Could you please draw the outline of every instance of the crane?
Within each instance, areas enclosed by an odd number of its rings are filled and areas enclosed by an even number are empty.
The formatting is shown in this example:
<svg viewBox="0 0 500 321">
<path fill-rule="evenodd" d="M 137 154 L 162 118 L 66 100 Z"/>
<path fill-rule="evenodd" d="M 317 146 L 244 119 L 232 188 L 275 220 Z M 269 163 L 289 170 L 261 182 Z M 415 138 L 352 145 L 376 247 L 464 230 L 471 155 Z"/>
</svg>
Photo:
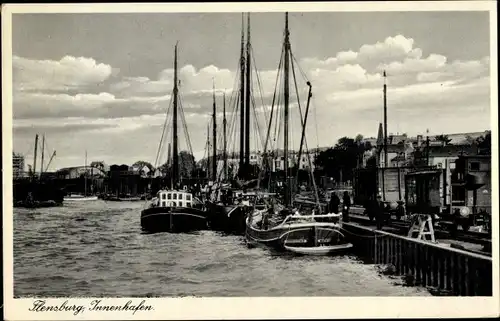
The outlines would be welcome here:
<svg viewBox="0 0 500 321">
<path fill-rule="evenodd" d="M 54 151 L 51 156 L 47 165 L 44 171 L 47 172 L 48 169 L 53 159 L 56 155 L 56 151 Z"/>
</svg>

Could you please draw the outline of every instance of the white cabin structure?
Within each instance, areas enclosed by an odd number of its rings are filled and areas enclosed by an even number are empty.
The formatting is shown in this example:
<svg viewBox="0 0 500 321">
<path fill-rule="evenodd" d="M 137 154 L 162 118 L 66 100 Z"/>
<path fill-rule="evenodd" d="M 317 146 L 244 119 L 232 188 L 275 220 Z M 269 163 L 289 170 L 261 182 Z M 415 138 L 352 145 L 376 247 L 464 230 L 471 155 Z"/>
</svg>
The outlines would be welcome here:
<svg viewBox="0 0 500 321">
<path fill-rule="evenodd" d="M 158 192 L 156 201 L 154 202 L 157 207 L 193 207 L 193 198 L 192 194 L 185 191 L 165 191 L 163 190 Z"/>
</svg>

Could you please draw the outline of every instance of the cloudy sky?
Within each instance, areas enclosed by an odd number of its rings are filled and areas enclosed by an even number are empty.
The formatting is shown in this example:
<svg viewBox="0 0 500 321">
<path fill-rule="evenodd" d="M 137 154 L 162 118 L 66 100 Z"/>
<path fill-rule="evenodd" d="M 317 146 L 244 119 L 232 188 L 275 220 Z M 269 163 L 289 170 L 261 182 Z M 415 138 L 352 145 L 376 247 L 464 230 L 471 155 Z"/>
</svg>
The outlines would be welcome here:
<svg viewBox="0 0 500 321">
<path fill-rule="evenodd" d="M 229 98 L 237 80 L 242 13 L 140 13 L 98 13 L 94 14 L 13 14 L 13 150 L 26 154 L 27 162 L 32 162 L 35 133 L 45 134 L 49 153 L 58 150 L 51 169 L 83 164 L 86 149 L 90 160 L 103 160 L 110 164 L 147 160 L 154 163 L 172 90 L 173 46 L 179 41 L 179 73 L 183 106 L 193 151 L 197 159 L 203 157 L 212 98 L 211 91 L 215 81 L 218 109 L 222 104 L 221 91 L 227 91 L 228 118 L 233 107 Z M 327 12 L 317 13 L 290 13 L 290 30 L 301 104 L 305 105 L 305 79 L 312 81 L 313 91 L 308 129 L 309 146 L 332 146 L 340 136 L 375 136 L 382 117 L 382 71 L 387 70 L 389 132 L 414 135 L 428 130 L 436 134 L 486 130 L 490 128 L 490 109 L 489 14 L 485 12 Z M 283 13 L 251 13 L 252 46 L 256 68 L 252 74 L 257 117 L 262 122 L 272 100 L 281 50 L 284 21 Z M 295 146 L 298 141 L 297 118 L 292 118 Z M 185 149 L 184 137 L 180 146 Z"/>
</svg>

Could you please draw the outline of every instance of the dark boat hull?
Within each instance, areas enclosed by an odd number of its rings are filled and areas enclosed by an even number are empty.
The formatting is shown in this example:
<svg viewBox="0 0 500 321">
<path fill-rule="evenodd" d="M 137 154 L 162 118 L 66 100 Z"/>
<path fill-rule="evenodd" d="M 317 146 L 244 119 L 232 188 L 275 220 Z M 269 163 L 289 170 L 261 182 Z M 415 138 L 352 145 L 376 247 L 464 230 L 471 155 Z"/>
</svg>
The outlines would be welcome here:
<svg viewBox="0 0 500 321">
<path fill-rule="evenodd" d="M 141 201 L 141 198 L 139 197 L 122 198 L 118 197 L 110 197 L 105 199 L 106 201 L 123 202 L 132 202 Z"/>
<path fill-rule="evenodd" d="M 244 235 L 245 231 L 246 225 L 245 221 L 248 213 L 250 212 L 252 208 L 247 206 L 232 205 L 212 204 L 210 206 L 209 225 L 211 229 L 222 232 L 230 234 Z"/>
<path fill-rule="evenodd" d="M 14 179 L 13 184 L 13 207 L 36 208 L 61 206 L 64 200 L 64 193 L 62 189 L 58 187 L 54 181 L 44 181 L 25 179 Z"/>
<path fill-rule="evenodd" d="M 321 246 L 328 246 L 344 244 L 346 243 L 345 237 L 342 233 L 339 228 L 328 223 L 315 223 L 286 225 L 282 227 L 277 227 L 267 230 L 258 229 L 252 226 L 247 221 L 247 226 L 245 234 L 247 243 L 252 246 L 264 245 L 278 251 L 285 251 L 285 245 L 290 246 L 310 247 Z"/>
<path fill-rule="evenodd" d="M 56 207 L 61 206 L 64 204 L 62 202 L 58 202 L 50 200 L 48 201 L 37 201 L 31 202 L 21 201 L 15 202 L 13 207 L 28 208 L 39 208 Z"/>
<path fill-rule="evenodd" d="M 141 226 L 144 231 L 152 233 L 159 232 L 165 232 L 178 233 L 202 230 L 206 230 L 208 227 L 208 222 L 205 211 L 196 208 L 178 207 L 154 207 L 146 209 L 141 212 Z"/>
</svg>

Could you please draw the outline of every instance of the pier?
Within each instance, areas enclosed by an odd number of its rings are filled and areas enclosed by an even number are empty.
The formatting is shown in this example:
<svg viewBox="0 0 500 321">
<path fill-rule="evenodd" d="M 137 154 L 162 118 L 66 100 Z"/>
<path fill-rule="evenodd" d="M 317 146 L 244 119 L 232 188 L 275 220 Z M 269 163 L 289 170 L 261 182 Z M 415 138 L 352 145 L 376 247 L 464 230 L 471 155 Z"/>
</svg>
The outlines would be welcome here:
<svg viewBox="0 0 500 321">
<path fill-rule="evenodd" d="M 353 244 L 355 253 L 368 263 L 391 265 L 393 274 L 404 276 L 409 285 L 416 285 L 431 288 L 441 295 L 470 296 L 492 296 L 492 260 L 490 256 L 455 248 L 446 243 L 425 241 L 397 234 L 396 229 L 392 228 L 390 232 L 376 229 L 372 226 L 364 226 L 359 223 L 351 222 L 347 223 L 343 222 L 343 226 L 347 236 Z"/>
</svg>

